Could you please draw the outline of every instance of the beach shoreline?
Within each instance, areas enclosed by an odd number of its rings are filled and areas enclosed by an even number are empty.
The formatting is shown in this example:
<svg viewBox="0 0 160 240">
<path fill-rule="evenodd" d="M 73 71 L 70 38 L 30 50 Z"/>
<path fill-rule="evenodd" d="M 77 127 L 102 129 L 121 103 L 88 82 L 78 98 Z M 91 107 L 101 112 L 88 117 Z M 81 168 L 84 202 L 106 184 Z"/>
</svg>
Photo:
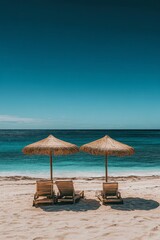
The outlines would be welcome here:
<svg viewBox="0 0 160 240">
<path fill-rule="evenodd" d="M 160 175 L 148 175 L 144 176 L 134 175 L 130 175 L 128 176 L 109 176 L 108 179 L 110 181 L 120 181 L 133 180 L 137 180 L 154 179 L 160 179 Z M 49 178 L 41 178 L 37 177 L 23 176 L 16 175 L 14 176 L 0 176 L 0 181 L 12 181 L 29 180 L 36 180 L 34 181 L 40 180 L 47 179 Z M 105 177 L 103 176 L 101 177 L 54 177 L 54 180 L 73 180 L 80 181 L 78 180 L 90 181 L 94 180 L 105 181 Z"/>
</svg>

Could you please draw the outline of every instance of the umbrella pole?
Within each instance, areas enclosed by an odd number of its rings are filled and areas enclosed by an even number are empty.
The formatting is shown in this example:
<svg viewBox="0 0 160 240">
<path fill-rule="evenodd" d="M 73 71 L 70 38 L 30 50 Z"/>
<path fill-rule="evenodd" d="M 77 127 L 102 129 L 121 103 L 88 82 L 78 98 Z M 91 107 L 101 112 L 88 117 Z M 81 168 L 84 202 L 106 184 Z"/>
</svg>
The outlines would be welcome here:
<svg viewBox="0 0 160 240">
<path fill-rule="evenodd" d="M 50 153 L 50 175 L 52 181 L 53 179 L 52 166 L 52 153 Z"/>
<path fill-rule="evenodd" d="M 51 182 L 53 180 L 53 176 L 52 165 L 52 153 L 50 153 L 50 174 Z M 51 194 L 53 197 L 53 184 L 51 187 Z"/>
<path fill-rule="evenodd" d="M 105 161 L 106 175 L 106 182 L 108 182 L 108 162 L 107 153 L 105 157 Z"/>
</svg>

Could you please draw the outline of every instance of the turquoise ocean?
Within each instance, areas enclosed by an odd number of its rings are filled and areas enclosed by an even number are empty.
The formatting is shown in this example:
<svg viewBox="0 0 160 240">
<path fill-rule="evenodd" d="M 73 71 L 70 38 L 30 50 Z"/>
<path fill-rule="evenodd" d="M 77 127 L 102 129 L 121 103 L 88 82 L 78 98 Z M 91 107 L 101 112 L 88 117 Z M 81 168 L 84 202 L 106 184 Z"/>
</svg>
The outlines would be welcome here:
<svg viewBox="0 0 160 240">
<path fill-rule="evenodd" d="M 49 157 L 47 156 L 31 155 L 33 156 L 25 155 L 22 152 L 23 147 L 31 143 L 35 142 L 44 138 L 51 134 L 58 138 L 75 144 L 79 146 L 107 135 L 115 139 L 131 146 L 135 148 L 135 154 L 128 157 L 109 157 L 108 165 L 109 175 L 112 176 L 146 175 L 160 175 L 160 130 L 0 130 L 0 176 L 18 176 L 41 177 L 49 178 Z M 58 156 L 53 157 L 53 173 L 55 177 L 99 177 L 104 176 L 105 172 L 104 157 L 91 155 L 80 152 L 72 155 Z"/>
</svg>

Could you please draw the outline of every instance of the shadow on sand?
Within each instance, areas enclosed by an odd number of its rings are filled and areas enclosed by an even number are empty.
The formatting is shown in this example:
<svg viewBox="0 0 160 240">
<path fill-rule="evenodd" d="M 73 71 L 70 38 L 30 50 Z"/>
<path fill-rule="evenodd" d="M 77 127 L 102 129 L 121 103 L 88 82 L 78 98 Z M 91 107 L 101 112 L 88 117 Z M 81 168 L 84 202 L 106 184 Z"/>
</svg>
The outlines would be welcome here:
<svg viewBox="0 0 160 240">
<path fill-rule="evenodd" d="M 81 199 L 80 201 L 74 204 L 70 203 L 60 203 L 53 205 L 46 206 L 44 205 L 39 205 L 39 206 L 43 211 L 50 212 L 68 211 L 83 212 L 90 210 L 94 210 L 98 209 L 101 205 L 99 201 L 92 199 Z"/>
<path fill-rule="evenodd" d="M 159 204 L 157 201 L 144 199 L 142 198 L 123 198 L 124 204 L 120 205 L 111 205 L 112 210 L 113 209 L 125 211 L 142 210 L 151 210 L 156 208 L 160 205 Z"/>
</svg>

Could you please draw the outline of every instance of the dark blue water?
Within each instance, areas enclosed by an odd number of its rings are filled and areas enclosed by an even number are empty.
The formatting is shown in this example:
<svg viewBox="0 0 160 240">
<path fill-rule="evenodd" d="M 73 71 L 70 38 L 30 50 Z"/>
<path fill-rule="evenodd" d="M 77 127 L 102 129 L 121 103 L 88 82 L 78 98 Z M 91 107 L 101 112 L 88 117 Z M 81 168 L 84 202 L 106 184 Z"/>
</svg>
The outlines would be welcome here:
<svg viewBox="0 0 160 240">
<path fill-rule="evenodd" d="M 135 148 L 135 154 L 128 157 L 109 157 L 108 166 L 109 164 L 109 175 L 111 176 L 118 175 L 116 176 L 129 175 L 151 175 L 156 174 L 160 175 L 160 130 L 0 130 L 0 176 L 13 175 L 20 175 L 40 177 L 49 177 L 49 157 L 45 156 L 30 156 L 22 154 L 22 148 L 27 145 L 42 139 L 51 134 L 58 138 L 75 144 L 79 146 L 107 135 L 115 139 L 131 146 Z M 88 176 L 104 176 L 104 156 L 95 156 L 84 153 L 77 153 L 73 155 L 53 157 L 53 166 L 54 176 L 62 177 L 65 176 L 71 177 Z"/>
</svg>

